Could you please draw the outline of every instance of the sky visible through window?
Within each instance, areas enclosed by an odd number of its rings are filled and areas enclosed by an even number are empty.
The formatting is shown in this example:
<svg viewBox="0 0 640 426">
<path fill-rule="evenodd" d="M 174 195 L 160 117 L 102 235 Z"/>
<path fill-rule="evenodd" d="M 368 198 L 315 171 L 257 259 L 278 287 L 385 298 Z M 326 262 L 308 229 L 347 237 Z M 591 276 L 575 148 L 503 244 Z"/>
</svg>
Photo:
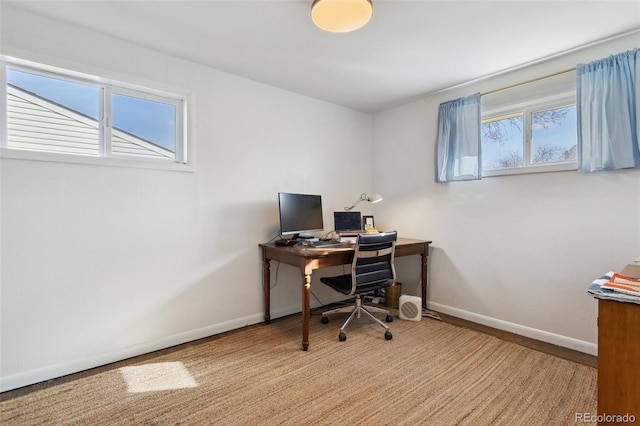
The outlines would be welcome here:
<svg viewBox="0 0 640 426">
<path fill-rule="evenodd" d="M 566 115 L 562 119 L 547 126 L 546 128 L 540 124 L 534 124 L 532 128 L 532 141 L 534 152 L 538 147 L 549 146 L 556 146 L 561 150 L 568 150 L 577 145 L 577 110 L 575 105 L 564 108 L 558 108 L 566 111 Z"/>
<path fill-rule="evenodd" d="M 176 111 L 174 105 L 118 94 L 113 94 L 111 99 L 112 107 L 112 127 L 119 129 L 169 150 L 175 152 Z M 7 69 L 7 83 L 68 108 L 95 120 L 99 120 L 100 100 L 100 89 L 92 86 L 33 74 L 16 70 Z"/>
<path fill-rule="evenodd" d="M 504 132 L 504 139 L 499 142 L 483 138 L 482 143 L 482 167 L 485 169 L 497 169 L 501 168 L 499 160 L 507 157 L 512 154 L 515 154 L 521 158 L 523 154 L 523 142 L 522 117 L 516 117 L 516 125 L 506 125 Z"/>
<path fill-rule="evenodd" d="M 507 163 L 511 162 L 509 167 L 515 167 L 524 166 L 521 162 L 518 166 L 513 163 L 514 159 L 522 161 L 523 153 L 523 125 L 522 116 L 513 118 L 501 120 L 505 123 L 502 129 L 503 139 L 499 141 L 483 137 L 482 144 L 482 156 L 483 168 L 487 170 L 505 168 Z M 566 110 L 566 115 L 560 120 L 548 124 L 546 128 L 539 124 L 534 123 L 532 127 L 532 158 L 535 158 L 538 149 L 544 147 L 553 149 L 557 157 L 553 160 L 547 159 L 541 162 L 564 161 L 559 157 L 565 152 L 574 151 L 577 143 L 577 124 L 576 106 L 572 105 L 561 109 Z"/>
</svg>

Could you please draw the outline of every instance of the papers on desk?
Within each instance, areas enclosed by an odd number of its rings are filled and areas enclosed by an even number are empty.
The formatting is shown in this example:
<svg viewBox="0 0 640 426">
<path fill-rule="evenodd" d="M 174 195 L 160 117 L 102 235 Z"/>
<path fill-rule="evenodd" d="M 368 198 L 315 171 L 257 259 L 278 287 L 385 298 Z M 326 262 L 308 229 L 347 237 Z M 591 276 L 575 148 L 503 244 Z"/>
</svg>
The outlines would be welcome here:
<svg viewBox="0 0 640 426">
<path fill-rule="evenodd" d="M 640 279 L 635 278 L 623 275 L 619 273 L 609 272 L 598 279 L 594 280 L 587 290 L 587 292 L 597 298 L 640 304 Z"/>
</svg>

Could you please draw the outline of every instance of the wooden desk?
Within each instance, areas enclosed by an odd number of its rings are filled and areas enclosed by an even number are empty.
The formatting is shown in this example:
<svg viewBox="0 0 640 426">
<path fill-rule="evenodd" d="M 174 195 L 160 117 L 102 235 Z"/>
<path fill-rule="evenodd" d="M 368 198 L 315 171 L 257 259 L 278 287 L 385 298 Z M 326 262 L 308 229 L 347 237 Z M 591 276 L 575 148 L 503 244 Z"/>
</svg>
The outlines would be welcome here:
<svg viewBox="0 0 640 426">
<path fill-rule="evenodd" d="M 260 244 L 263 258 L 263 279 L 265 322 L 270 323 L 270 261 L 275 260 L 299 268 L 302 276 L 302 349 L 308 351 L 309 341 L 310 293 L 312 272 L 317 269 L 333 266 L 348 264 L 352 263 L 354 252 L 354 244 L 345 244 L 340 246 L 321 248 L 276 246 L 273 242 L 268 244 Z M 398 238 L 395 250 L 395 256 L 421 255 L 422 306 L 426 308 L 428 281 L 427 264 L 430 241 L 402 238 Z"/>
<path fill-rule="evenodd" d="M 597 407 L 598 415 L 633 415 L 636 419 L 640 418 L 640 372 L 638 368 L 638 361 L 640 357 L 640 336 L 638 329 L 640 322 L 640 304 L 598 299 L 598 403 Z M 623 275 L 640 278 L 640 265 L 629 265 L 621 271 Z M 623 422 L 611 422 L 607 420 L 597 424 L 623 424 Z"/>
</svg>

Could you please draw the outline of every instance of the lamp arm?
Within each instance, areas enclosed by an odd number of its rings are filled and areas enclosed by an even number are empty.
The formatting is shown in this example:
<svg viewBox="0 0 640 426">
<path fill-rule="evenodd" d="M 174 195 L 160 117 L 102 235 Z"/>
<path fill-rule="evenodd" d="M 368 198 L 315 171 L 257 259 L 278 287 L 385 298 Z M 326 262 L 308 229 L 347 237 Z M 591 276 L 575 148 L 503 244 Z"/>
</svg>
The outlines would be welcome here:
<svg viewBox="0 0 640 426">
<path fill-rule="evenodd" d="M 349 207 L 344 207 L 345 212 L 346 211 L 350 211 L 351 210 L 362 201 L 368 200 L 367 199 L 366 193 L 362 193 L 359 199 L 353 204 Z"/>
</svg>

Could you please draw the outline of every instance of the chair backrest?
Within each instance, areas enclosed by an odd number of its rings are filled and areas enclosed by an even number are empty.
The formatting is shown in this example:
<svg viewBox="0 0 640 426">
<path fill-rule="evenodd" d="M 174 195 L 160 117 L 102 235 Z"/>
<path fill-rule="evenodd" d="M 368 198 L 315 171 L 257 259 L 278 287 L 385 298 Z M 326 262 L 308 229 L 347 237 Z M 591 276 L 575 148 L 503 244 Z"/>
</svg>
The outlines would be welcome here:
<svg viewBox="0 0 640 426">
<path fill-rule="evenodd" d="M 397 231 L 372 234 L 362 234 L 358 235 L 352 267 L 352 289 L 351 294 L 358 293 L 363 293 L 395 285 L 396 276 L 394 267 L 395 245 L 397 238 Z"/>
</svg>

